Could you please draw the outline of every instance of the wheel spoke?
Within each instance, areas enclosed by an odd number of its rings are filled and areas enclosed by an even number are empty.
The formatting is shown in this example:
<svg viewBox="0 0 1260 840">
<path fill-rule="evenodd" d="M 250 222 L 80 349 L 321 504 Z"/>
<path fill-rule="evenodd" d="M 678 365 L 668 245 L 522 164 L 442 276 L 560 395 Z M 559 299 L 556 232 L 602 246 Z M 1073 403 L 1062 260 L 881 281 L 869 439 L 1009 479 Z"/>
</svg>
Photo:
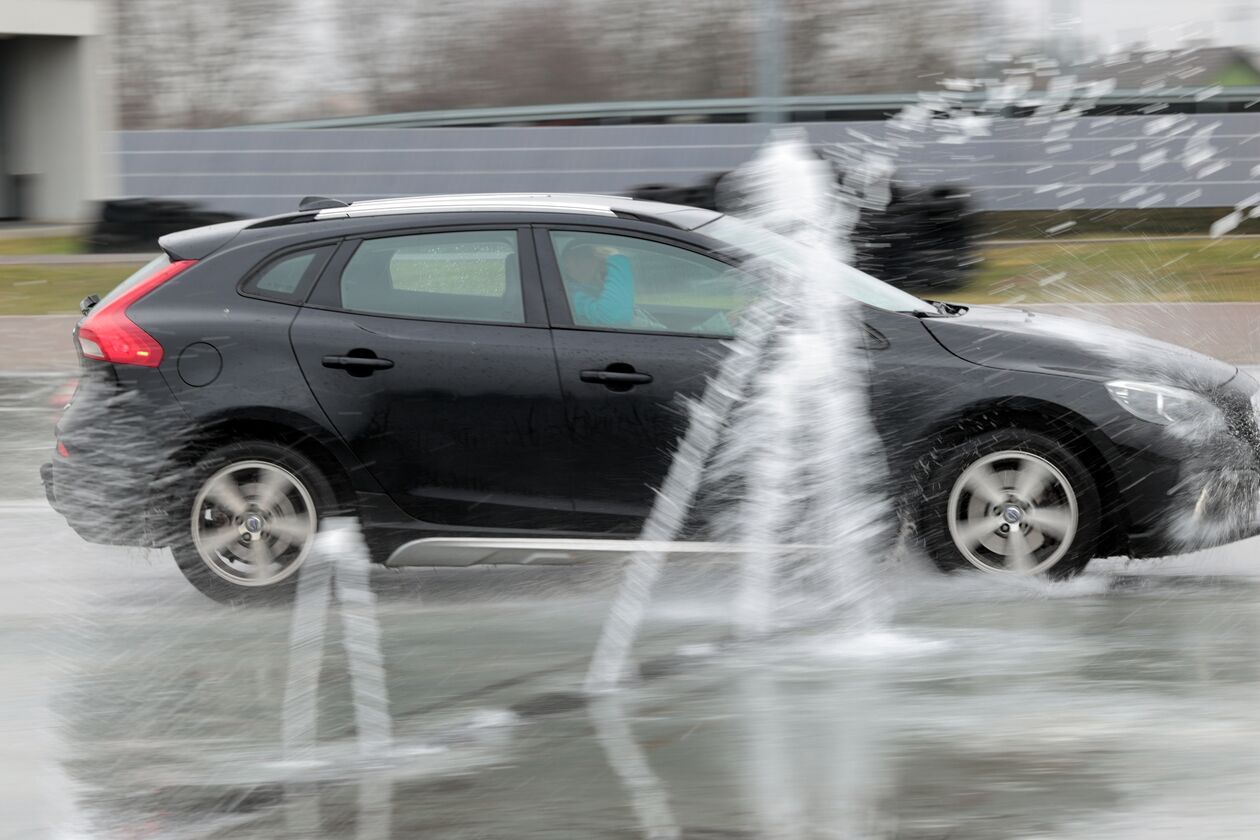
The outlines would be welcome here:
<svg viewBox="0 0 1260 840">
<path fill-rule="evenodd" d="M 1050 471 L 1041 461 L 1027 458 L 1023 460 L 1015 481 L 1014 495 L 1025 502 L 1032 502 L 1043 492 L 1052 475 Z"/>
<path fill-rule="evenodd" d="M 1008 531 L 1006 543 L 1008 551 L 1005 556 L 1007 568 L 1019 574 L 1028 574 L 1035 565 L 1033 557 L 1024 534 L 1016 527 Z"/>
<path fill-rule="evenodd" d="M 993 507 L 999 506 L 1005 502 L 1007 494 L 1001 483 L 997 473 L 987 466 L 983 468 L 974 470 L 969 477 L 965 486 L 972 494 L 977 496 Z"/>
<path fill-rule="evenodd" d="M 210 551 L 219 551 L 240 540 L 241 532 L 234 524 L 200 534 L 198 539 L 204 549 Z"/>
<path fill-rule="evenodd" d="M 256 506 L 260 509 L 266 511 L 272 510 L 279 503 L 286 493 L 290 482 L 287 476 L 279 470 L 273 469 L 262 469 L 259 482 L 257 486 Z"/>
<path fill-rule="evenodd" d="M 995 532 L 997 526 L 995 521 L 983 518 L 978 518 L 958 523 L 955 528 L 957 540 L 969 550 L 974 550 L 985 537 Z"/>
<path fill-rule="evenodd" d="M 301 544 L 306 542 L 310 537 L 312 529 L 310 516 L 300 514 L 276 518 L 269 521 L 266 528 L 270 533 L 283 538 L 292 544 Z"/>
<path fill-rule="evenodd" d="M 1030 509 L 1026 514 L 1026 521 L 1035 528 L 1057 539 L 1061 539 L 1073 528 L 1074 518 L 1069 508 L 1061 506 Z"/>
<path fill-rule="evenodd" d="M 223 474 L 207 489 L 206 498 L 225 509 L 232 514 L 238 516 L 242 515 L 248 510 L 248 504 L 241 491 L 239 486 L 229 474 Z"/>
<path fill-rule="evenodd" d="M 250 544 L 250 565 L 249 574 L 256 579 L 264 579 L 274 559 L 273 553 L 265 539 L 254 538 Z"/>
</svg>

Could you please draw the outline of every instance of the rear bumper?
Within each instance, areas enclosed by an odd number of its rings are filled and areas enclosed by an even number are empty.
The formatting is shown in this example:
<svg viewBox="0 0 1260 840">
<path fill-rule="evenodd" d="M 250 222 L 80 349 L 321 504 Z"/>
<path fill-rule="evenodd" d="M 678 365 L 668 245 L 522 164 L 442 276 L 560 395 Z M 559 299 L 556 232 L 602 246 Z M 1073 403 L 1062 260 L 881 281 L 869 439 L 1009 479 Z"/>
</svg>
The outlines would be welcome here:
<svg viewBox="0 0 1260 840">
<path fill-rule="evenodd" d="M 45 462 L 40 469 L 40 476 L 46 498 L 50 506 L 58 513 L 63 513 L 58 505 L 55 492 L 54 485 L 53 466 L 51 462 Z"/>
<path fill-rule="evenodd" d="M 165 543 L 157 536 L 163 532 L 160 526 L 164 520 L 151 505 L 148 481 L 116 481 L 119 477 L 117 470 L 92 471 L 88 474 L 55 455 L 54 460 L 41 465 L 40 473 L 46 497 L 50 505 L 83 540 L 96 544 L 155 547 Z"/>
<path fill-rule="evenodd" d="M 56 438 L 63 449 L 54 449 L 51 461 L 40 469 L 49 503 L 83 539 L 93 543 L 149 547 L 168 544 L 158 536 L 165 533 L 159 509 L 170 494 L 169 460 L 188 425 L 188 418 L 177 405 L 159 370 L 84 360 L 77 391 L 57 423 Z"/>
</svg>

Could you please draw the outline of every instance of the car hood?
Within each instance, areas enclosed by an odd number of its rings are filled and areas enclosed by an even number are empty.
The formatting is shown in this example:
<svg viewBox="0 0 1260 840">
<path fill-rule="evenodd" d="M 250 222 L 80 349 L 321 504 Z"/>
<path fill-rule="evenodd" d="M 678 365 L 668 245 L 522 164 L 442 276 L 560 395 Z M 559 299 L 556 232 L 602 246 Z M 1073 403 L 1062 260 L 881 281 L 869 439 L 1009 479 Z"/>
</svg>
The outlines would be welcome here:
<svg viewBox="0 0 1260 840">
<path fill-rule="evenodd" d="M 997 306 L 972 306 L 958 316 L 925 319 L 926 328 L 950 352 L 972 363 L 1000 369 L 1033 371 L 1102 380 L 1121 378 L 1161 382 L 1197 389 L 1214 388 L 1232 379 L 1238 371 L 1234 366 L 1194 351 L 1102 324 Z"/>
</svg>

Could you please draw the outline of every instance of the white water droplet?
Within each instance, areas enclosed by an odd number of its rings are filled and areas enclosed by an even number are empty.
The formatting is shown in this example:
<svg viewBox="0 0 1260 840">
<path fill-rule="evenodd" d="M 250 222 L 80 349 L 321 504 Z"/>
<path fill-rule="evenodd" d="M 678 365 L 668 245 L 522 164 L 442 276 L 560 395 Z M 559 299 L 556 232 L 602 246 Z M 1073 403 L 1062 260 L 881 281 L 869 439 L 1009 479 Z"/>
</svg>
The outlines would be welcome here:
<svg viewBox="0 0 1260 840">
<path fill-rule="evenodd" d="M 1244 213 L 1238 209 L 1215 221 L 1209 229 L 1209 233 L 1212 238 L 1218 238 L 1225 235 L 1239 226 L 1242 222 L 1244 217 Z"/>
</svg>

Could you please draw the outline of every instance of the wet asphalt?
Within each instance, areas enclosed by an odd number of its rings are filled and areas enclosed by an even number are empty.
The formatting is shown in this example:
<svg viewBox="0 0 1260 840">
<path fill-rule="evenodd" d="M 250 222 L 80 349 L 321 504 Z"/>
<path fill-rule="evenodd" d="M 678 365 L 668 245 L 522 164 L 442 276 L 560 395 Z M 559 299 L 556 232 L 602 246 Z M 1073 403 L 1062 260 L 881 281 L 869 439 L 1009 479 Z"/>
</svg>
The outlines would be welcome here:
<svg viewBox="0 0 1260 840">
<path fill-rule="evenodd" d="M 393 748 L 360 754 L 339 604 L 330 602 L 321 669 L 301 684 L 317 694 L 317 744 L 297 761 L 281 748 L 292 656 L 288 609 L 226 609 L 207 601 L 183 581 L 167 553 L 89 545 L 74 535 L 42 501 L 36 471 L 50 444 L 61 377 L 0 378 L 0 840 L 36 838 L 866 838 L 1255 838 L 1260 809 L 1260 541 L 1155 563 L 1100 562 L 1075 582 L 1052 584 L 935 573 L 910 556 L 887 568 L 879 624 L 854 630 L 841 618 L 744 645 L 730 641 L 731 565 L 705 559 L 674 563 L 665 576 L 636 650 L 636 683 L 596 699 L 579 691 L 617 576 L 616 568 L 375 572 L 372 578 L 394 737 Z"/>
</svg>

